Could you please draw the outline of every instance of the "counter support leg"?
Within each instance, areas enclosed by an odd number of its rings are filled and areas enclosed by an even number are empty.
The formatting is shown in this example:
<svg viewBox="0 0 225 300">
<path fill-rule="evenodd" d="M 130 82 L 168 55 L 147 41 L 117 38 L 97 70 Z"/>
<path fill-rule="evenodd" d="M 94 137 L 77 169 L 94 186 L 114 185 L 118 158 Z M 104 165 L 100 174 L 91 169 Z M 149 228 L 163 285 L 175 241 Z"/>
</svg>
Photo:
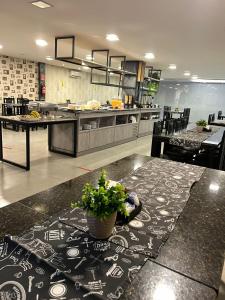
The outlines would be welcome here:
<svg viewBox="0 0 225 300">
<path fill-rule="evenodd" d="M 3 148 L 2 133 L 2 123 L 0 120 L 0 158 L 1 162 L 3 158 Z"/>
<path fill-rule="evenodd" d="M 30 170 L 30 130 L 29 125 L 26 125 L 26 169 L 27 171 Z"/>
</svg>

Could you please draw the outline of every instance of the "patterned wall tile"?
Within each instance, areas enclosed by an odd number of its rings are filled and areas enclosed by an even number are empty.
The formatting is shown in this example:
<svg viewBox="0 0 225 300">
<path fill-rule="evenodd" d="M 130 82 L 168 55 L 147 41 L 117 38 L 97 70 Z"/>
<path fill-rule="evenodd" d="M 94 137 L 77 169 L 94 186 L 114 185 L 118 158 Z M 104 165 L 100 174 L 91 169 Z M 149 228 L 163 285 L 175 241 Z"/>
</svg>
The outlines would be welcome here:
<svg viewBox="0 0 225 300">
<path fill-rule="evenodd" d="M 23 59 L 5 56 L 0 56 L 0 102 L 2 102 L 4 97 L 12 97 L 16 98 L 21 97 L 28 98 L 32 100 L 38 99 L 38 63 L 34 62 Z"/>
</svg>

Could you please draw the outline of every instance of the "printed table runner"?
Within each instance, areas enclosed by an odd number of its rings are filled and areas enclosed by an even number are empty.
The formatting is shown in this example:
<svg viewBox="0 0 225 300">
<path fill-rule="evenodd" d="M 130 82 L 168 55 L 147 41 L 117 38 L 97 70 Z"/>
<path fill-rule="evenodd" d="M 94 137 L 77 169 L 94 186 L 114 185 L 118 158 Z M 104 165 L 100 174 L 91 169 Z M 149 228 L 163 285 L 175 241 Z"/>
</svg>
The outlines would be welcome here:
<svg viewBox="0 0 225 300">
<path fill-rule="evenodd" d="M 128 225 L 122 226 L 115 226 L 113 233 L 109 240 L 124 247 L 153 258 L 157 257 L 162 246 L 168 238 L 173 229 L 178 218 L 185 206 L 189 198 L 191 186 L 200 179 L 205 168 L 188 164 L 184 164 L 172 161 L 155 158 L 147 163 L 142 167 L 138 169 L 121 181 L 125 185 L 128 190 L 136 192 L 143 205 L 142 210 Z M 68 224 L 86 232 L 88 231 L 86 213 L 81 209 L 77 208 L 72 210 L 64 216 L 59 218 L 61 222 Z"/>
<path fill-rule="evenodd" d="M 146 259 L 145 257 L 121 246 L 119 246 L 109 241 L 104 241 L 93 239 L 87 234 L 78 230 L 73 227 L 63 224 L 57 220 L 50 223 L 45 223 L 40 226 L 35 226 L 26 233 L 20 237 L 6 238 L 1 242 L 0 269 L 0 299 L 3 300 L 15 299 L 19 300 L 32 299 L 40 300 L 49 299 L 51 300 L 56 299 L 119 299 L 133 279 L 136 273 L 139 272 Z"/>
<path fill-rule="evenodd" d="M 212 131 L 210 132 L 203 131 L 198 133 L 197 128 L 195 128 L 191 130 L 187 130 L 186 132 L 182 132 L 172 136 L 170 140 L 169 139 L 169 144 L 170 144 L 182 147 L 188 147 L 196 149 L 199 149 L 201 146 L 202 142 L 209 138 L 209 137 L 215 133 L 220 129 L 216 128 L 212 128 Z"/>
</svg>

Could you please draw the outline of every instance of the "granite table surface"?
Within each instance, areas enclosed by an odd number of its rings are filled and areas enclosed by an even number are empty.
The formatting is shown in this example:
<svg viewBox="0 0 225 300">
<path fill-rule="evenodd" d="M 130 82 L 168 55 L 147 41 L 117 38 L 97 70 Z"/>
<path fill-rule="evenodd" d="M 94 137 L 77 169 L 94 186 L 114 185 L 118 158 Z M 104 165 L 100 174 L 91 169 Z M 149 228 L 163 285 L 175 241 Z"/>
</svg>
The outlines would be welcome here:
<svg viewBox="0 0 225 300">
<path fill-rule="evenodd" d="M 147 261 L 135 280 L 122 299 L 166 299 L 163 294 L 172 299 L 215 299 L 219 287 L 223 264 L 223 257 L 225 249 L 225 238 L 224 234 L 225 222 L 225 173 L 217 170 L 206 169 L 204 172 L 200 181 L 193 186 L 189 200 L 180 217 L 173 232 L 171 234 L 156 260 Z M 35 224 L 40 223 L 52 216 L 59 216 L 70 209 L 71 200 L 78 199 L 81 195 L 82 186 L 87 182 L 96 183 L 102 169 L 99 169 L 94 171 L 73 179 L 42 192 L 0 209 L 0 235 L 11 234 L 19 234 L 26 230 Z M 104 167 L 108 174 L 108 177 L 114 180 L 119 180 L 138 168 L 143 165 L 152 158 L 146 156 L 132 155 L 109 165 Z M 20 217 L 15 218 L 15 216 L 24 216 Z"/>
</svg>

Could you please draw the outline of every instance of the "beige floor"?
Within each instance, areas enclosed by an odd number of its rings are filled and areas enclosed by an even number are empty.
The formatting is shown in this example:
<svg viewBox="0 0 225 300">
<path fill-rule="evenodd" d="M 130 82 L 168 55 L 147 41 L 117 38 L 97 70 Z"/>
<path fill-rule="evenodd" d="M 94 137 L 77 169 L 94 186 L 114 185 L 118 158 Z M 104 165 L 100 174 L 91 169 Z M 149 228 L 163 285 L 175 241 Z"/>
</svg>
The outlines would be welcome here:
<svg viewBox="0 0 225 300">
<path fill-rule="evenodd" d="M 121 158 L 136 153 L 150 155 L 151 136 L 147 136 L 131 142 L 108 149 L 77 158 L 73 158 L 49 152 L 47 146 L 47 130 L 40 130 L 31 132 L 31 170 L 28 172 L 5 163 L 0 163 L 0 208 L 31 195 L 47 189 L 62 182 L 81 175 L 87 172 L 108 164 Z M 4 157 L 20 163 L 25 163 L 25 133 L 8 130 L 4 130 L 3 135 Z"/>
<path fill-rule="evenodd" d="M 56 154 L 50 153 L 47 147 L 47 130 L 38 130 L 31 133 L 31 170 L 27 172 L 23 170 L 5 163 L 0 163 L 0 208 L 31 195 L 47 189 L 62 182 L 81 175 L 89 171 L 103 166 L 119 159 L 135 153 L 146 155 L 150 155 L 151 137 L 147 136 L 131 142 L 108 149 L 77 158 L 72 158 Z M 24 163 L 25 159 L 25 133 L 4 130 L 4 158 L 12 159 L 20 163 Z M 221 291 L 218 300 L 225 300 L 225 269 L 224 267 L 222 278 Z"/>
</svg>

